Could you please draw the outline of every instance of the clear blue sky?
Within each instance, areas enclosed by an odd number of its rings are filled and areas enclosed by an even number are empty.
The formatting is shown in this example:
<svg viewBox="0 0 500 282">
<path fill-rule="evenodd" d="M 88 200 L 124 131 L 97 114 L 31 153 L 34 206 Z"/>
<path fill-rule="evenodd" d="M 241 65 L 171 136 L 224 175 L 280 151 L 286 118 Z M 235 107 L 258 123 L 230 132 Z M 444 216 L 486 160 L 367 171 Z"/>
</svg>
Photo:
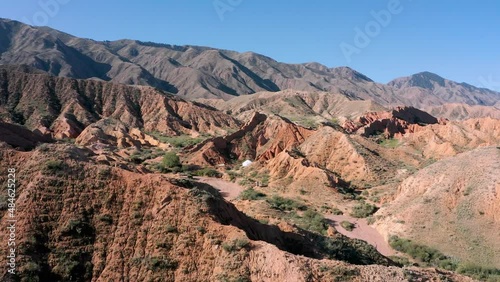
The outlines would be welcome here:
<svg viewBox="0 0 500 282">
<path fill-rule="evenodd" d="M 290 0 L 170 0 L 146 1 L 46 0 L 1 1 L 0 17 L 24 21 L 29 20 L 32 24 L 45 23 L 49 26 L 77 36 L 99 40 L 112 40 L 125 38 L 181 45 L 187 44 L 207 46 L 239 51 L 254 51 L 288 63 L 318 62 L 331 67 L 347 65 L 380 82 L 426 70 L 457 81 L 481 86 L 481 76 L 486 80 L 500 81 L 500 0 L 318 0 L 314 1 Z M 372 27 L 369 44 L 355 44 L 356 28 L 363 30 Z M 377 30 L 372 11 L 378 12 L 382 10 L 391 14 L 391 19 Z M 340 46 L 343 42 L 359 49 L 347 60 Z M 58 1 L 58 11 L 51 13 L 44 12 L 39 3 L 48 3 Z M 391 1 L 400 2 L 397 8 L 387 9 Z"/>
</svg>

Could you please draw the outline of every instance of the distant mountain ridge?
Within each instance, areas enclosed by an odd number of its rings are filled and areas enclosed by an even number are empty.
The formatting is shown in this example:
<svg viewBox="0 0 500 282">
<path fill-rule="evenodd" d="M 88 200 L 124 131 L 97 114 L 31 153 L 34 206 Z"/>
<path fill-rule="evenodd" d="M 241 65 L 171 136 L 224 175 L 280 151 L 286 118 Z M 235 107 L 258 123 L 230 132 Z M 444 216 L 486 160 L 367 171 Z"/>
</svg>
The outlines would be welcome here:
<svg viewBox="0 0 500 282">
<path fill-rule="evenodd" d="M 450 81 L 428 72 L 421 73 L 405 78 L 399 78 L 387 84 L 376 83 L 366 76 L 348 67 L 329 68 L 318 63 L 290 64 L 281 63 L 271 58 L 251 52 L 240 53 L 232 51 L 196 46 L 179 46 L 132 40 L 100 41 L 80 38 L 46 27 L 34 27 L 12 20 L 0 19 L 0 64 L 9 65 L 27 65 L 54 75 L 82 79 L 95 79 L 126 84 L 152 86 L 185 98 L 220 98 L 227 100 L 239 96 L 265 91 L 276 92 L 288 89 L 312 92 L 320 91 L 341 94 L 352 100 L 371 100 L 384 106 L 407 105 L 422 108 L 450 103 L 464 103 L 470 105 L 492 106 L 500 100 L 500 93 L 475 87 L 467 84 Z"/>
</svg>

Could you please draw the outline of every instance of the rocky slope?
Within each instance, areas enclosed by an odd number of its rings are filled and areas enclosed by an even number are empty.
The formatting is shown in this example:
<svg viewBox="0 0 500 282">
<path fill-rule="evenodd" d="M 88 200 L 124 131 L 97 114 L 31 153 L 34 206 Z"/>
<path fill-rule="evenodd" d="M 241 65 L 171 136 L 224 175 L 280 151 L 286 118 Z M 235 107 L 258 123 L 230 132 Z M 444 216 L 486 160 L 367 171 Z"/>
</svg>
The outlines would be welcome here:
<svg viewBox="0 0 500 282">
<path fill-rule="evenodd" d="M 60 138 L 75 138 L 89 125 L 98 121 L 103 118 L 113 118 L 122 122 L 129 127 L 151 132 L 155 131 L 170 135 L 197 135 L 201 132 L 208 134 L 224 134 L 229 129 L 238 127 L 239 122 L 230 116 L 200 104 L 185 101 L 179 98 L 149 87 L 128 86 L 92 80 L 79 80 L 33 73 L 9 67 L 1 67 L 0 72 L 0 112 L 5 120 L 22 124 L 32 130 L 37 129 L 45 134 Z"/>
<path fill-rule="evenodd" d="M 384 232 L 386 236 L 395 235 L 405 238 L 412 239 L 416 242 L 436 248 L 449 255 L 471 263 L 500 268 L 499 252 L 500 226 L 499 210 L 500 204 L 500 180 L 498 172 L 500 168 L 500 150 L 496 147 L 486 147 L 464 153 L 435 163 L 423 169 L 407 179 L 399 186 L 396 198 L 391 204 L 381 208 L 377 215 L 382 218 L 377 224 L 378 229 Z"/>
</svg>

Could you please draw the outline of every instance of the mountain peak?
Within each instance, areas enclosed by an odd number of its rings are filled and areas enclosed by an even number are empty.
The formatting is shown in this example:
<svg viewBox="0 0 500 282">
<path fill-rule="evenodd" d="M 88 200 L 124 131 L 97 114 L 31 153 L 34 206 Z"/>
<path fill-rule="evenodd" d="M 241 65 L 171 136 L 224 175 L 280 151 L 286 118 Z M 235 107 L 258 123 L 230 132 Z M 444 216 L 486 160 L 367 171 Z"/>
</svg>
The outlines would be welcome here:
<svg viewBox="0 0 500 282">
<path fill-rule="evenodd" d="M 412 87 L 418 87 L 430 90 L 433 90 L 437 86 L 445 87 L 446 81 L 447 80 L 432 72 L 424 71 L 425 72 L 420 72 L 407 77 L 398 78 L 388 83 L 388 84 L 397 88 Z"/>
</svg>

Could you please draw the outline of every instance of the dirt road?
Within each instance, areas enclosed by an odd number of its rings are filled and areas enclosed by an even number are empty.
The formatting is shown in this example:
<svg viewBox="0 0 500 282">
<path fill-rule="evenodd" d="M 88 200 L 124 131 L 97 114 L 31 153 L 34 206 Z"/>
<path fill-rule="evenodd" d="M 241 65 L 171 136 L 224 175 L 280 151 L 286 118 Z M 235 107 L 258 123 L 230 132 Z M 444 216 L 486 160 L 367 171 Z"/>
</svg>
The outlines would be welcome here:
<svg viewBox="0 0 500 282">
<path fill-rule="evenodd" d="M 382 254 L 386 256 L 394 255 L 395 253 L 382 236 L 376 229 L 368 225 L 366 219 L 361 219 L 355 218 L 345 215 L 325 215 L 325 218 L 331 220 L 333 225 L 338 232 L 348 237 L 362 240 L 372 245 Z M 355 228 L 351 232 L 345 229 L 339 224 L 343 221 L 348 221 L 355 224 Z"/>
<path fill-rule="evenodd" d="M 236 183 L 226 181 L 222 179 L 217 178 L 205 177 L 195 177 L 196 180 L 203 183 L 210 185 L 220 191 L 221 194 L 225 199 L 230 201 L 234 199 L 239 196 L 239 195 L 244 189 L 243 187 Z"/>
</svg>

